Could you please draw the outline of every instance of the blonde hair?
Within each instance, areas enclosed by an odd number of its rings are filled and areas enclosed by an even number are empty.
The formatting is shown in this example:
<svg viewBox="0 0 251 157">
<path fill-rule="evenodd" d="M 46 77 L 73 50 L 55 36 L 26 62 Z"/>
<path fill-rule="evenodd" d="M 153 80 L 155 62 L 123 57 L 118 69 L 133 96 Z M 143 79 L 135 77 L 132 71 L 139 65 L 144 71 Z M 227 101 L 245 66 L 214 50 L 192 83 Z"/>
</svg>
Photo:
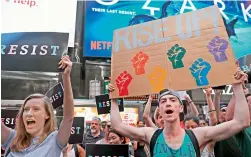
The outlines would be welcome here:
<svg viewBox="0 0 251 157">
<path fill-rule="evenodd" d="M 52 105 L 49 98 L 46 96 L 42 94 L 31 94 L 33 95 L 29 95 L 25 100 L 23 105 L 22 105 L 20 110 L 18 114 L 18 122 L 15 128 L 16 132 L 16 135 L 12 142 L 10 147 L 11 149 L 11 151 L 18 152 L 19 152 L 28 147 L 31 143 L 32 137 L 26 131 L 23 120 L 23 116 L 24 108 L 27 102 L 32 99 L 38 99 L 40 98 L 44 100 L 44 106 L 45 110 L 49 117 L 45 122 L 44 127 L 44 131 L 42 135 L 41 135 L 37 144 L 38 145 L 43 142 L 46 137 L 52 132 L 56 130 L 56 120 L 53 109 Z"/>
</svg>

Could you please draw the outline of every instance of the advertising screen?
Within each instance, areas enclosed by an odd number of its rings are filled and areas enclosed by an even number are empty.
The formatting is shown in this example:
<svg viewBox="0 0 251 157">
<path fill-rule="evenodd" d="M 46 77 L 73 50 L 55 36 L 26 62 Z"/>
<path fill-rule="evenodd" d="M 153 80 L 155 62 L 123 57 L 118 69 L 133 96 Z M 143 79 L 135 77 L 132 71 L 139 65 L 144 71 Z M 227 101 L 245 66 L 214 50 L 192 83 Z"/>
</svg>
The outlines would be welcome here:
<svg viewBox="0 0 251 157">
<path fill-rule="evenodd" d="M 212 5 L 217 4 L 221 11 L 231 43 L 236 58 L 238 59 L 251 53 L 250 46 L 251 48 L 251 40 L 249 40 L 251 33 L 251 16 L 249 12 L 251 9 L 251 1 L 230 1 L 216 0 L 212 1 L 200 0 L 172 0 L 168 1 L 162 0 L 139 0 L 135 1 L 113 0 L 98 0 L 94 1 L 86 1 L 85 31 L 84 38 L 84 56 L 89 57 L 102 57 L 111 58 L 113 31 L 119 28 L 130 26 L 154 20 L 176 15 L 187 12 L 204 8 Z M 244 61 L 245 60 L 241 60 L 242 65 Z"/>
</svg>

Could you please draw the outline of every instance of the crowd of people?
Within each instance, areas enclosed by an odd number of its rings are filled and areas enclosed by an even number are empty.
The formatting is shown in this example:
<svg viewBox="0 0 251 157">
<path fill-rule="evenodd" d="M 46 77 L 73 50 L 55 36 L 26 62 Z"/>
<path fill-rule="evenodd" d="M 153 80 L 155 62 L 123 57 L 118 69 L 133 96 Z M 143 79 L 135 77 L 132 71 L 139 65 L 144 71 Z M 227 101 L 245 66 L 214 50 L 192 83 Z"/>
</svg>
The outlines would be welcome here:
<svg viewBox="0 0 251 157">
<path fill-rule="evenodd" d="M 59 128 L 56 125 L 56 120 L 50 100 L 45 95 L 39 94 L 33 94 L 27 97 L 21 107 L 19 112 L 15 129 L 11 129 L 5 126 L 2 121 L 1 130 L 1 137 L 2 147 L 5 151 L 5 157 L 86 157 L 86 144 L 114 144 L 118 145 L 123 144 L 128 144 L 129 148 L 128 152 L 130 156 L 139 157 L 241 157 L 251 157 L 251 129 L 250 125 L 251 113 L 251 94 L 245 86 L 251 81 L 245 73 L 238 67 L 234 76 L 239 83 L 233 84 L 233 95 L 228 105 L 220 105 L 221 89 L 209 87 L 205 89 L 205 95 L 209 109 L 208 114 L 209 119 L 199 117 L 199 113 L 196 106 L 188 95 L 183 98 L 177 92 L 170 89 L 164 89 L 158 93 L 158 106 L 154 113 L 153 118 L 151 118 L 151 106 L 153 99 L 150 94 L 144 109 L 143 121 L 138 121 L 137 126 L 132 126 L 124 124 L 120 115 L 118 105 L 116 99 L 112 99 L 111 112 L 111 117 L 110 121 L 102 121 L 97 117 L 92 118 L 90 129 L 85 133 L 82 144 L 69 144 L 68 141 L 70 136 L 74 115 L 74 104 L 70 76 L 72 64 L 68 56 L 64 56 L 59 63 L 59 68 L 65 69 L 63 73 L 64 97 L 63 119 Z M 186 100 L 191 110 L 185 116 L 183 122 L 180 118 L 181 113 L 184 113 L 184 105 L 182 99 Z M 108 91 L 115 92 L 114 86 L 110 83 Z M 212 99 L 212 90 L 214 90 L 214 99 Z"/>
</svg>

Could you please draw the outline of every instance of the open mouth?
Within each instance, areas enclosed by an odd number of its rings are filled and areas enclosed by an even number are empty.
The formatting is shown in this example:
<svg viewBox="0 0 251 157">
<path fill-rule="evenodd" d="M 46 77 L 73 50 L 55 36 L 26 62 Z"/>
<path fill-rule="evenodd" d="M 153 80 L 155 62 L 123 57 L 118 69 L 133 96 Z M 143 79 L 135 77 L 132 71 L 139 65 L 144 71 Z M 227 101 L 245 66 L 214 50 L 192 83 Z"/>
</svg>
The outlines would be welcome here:
<svg viewBox="0 0 251 157">
<path fill-rule="evenodd" d="M 173 110 L 166 110 L 166 114 L 172 114 L 173 112 Z"/>
<path fill-rule="evenodd" d="M 31 126 L 35 124 L 36 122 L 33 120 L 26 120 L 27 124 L 27 126 Z"/>
</svg>

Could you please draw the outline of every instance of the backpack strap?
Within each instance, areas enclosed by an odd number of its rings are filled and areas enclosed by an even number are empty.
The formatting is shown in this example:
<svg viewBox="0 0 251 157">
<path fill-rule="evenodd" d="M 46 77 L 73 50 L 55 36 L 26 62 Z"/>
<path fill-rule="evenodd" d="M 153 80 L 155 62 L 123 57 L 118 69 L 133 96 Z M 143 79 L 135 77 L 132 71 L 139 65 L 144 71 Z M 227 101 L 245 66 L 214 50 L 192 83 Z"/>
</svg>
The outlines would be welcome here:
<svg viewBox="0 0 251 157">
<path fill-rule="evenodd" d="M 77 144 L 73 144 L 73 146 L 75 153 L 75 157 L 79 157 L 79 154 Z"/>
<path fill-rule="evenodd" d="M 153 156 L 153 152 L 155 144 L 159 135 L 160 135 L 163 130 L 164 129 L 157 129 L 154 133 L 151 139 L 150 144 L 150 155 Z"/>
<path fill-rule="evenodd" d="M 3 157 L 7 157 L 8 155 L 11 151 L 10 146 L 6 151 L 6 155 Z"/>
<path fill-rule="evenodd" d="M 188 135 L 192 142 L 195 150 L 196 152 L 196 156 L 198 157 L 202 156 L 200 154 L 200 149 L 198 141 L 192 130 L 185 130 L 185 131 Z"/>
</svg>

